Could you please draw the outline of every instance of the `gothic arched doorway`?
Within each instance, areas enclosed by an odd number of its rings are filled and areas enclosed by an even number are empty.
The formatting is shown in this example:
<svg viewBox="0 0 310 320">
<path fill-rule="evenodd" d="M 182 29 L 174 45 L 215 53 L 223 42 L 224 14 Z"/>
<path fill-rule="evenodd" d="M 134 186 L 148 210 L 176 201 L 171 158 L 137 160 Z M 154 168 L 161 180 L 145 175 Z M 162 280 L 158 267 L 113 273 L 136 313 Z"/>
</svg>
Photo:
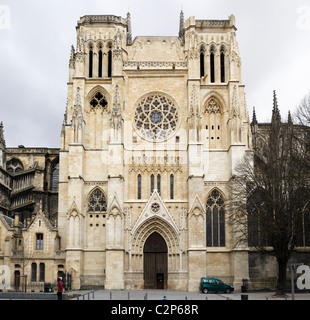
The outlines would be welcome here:
<svg viewBox="0 0 310 320">
<path fill-rule="evenodd" d="M 167 268 L 168 252 L 167 245 L 163 237 L 159 233 L 155 232 L 149 236 L 144 245 L 144 251 L 143 249 L 144 257 L 144 289 L 167 289 L 167 284 L 168 266 Z"/>
</svg>

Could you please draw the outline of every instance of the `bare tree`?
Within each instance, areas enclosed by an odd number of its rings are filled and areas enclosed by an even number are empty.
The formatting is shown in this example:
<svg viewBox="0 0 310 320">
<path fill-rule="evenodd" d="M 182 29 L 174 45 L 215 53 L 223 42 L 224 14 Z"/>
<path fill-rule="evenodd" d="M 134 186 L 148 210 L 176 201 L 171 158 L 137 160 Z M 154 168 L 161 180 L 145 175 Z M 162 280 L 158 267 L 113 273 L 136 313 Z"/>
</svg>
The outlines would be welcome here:
<svg viewBox="0 0 310 320">
<path fill-rule="evenodd" d="M 295 113 L 294 118 L 295 122 L 296 122 L 301 125 L 306 126 L 310 126 L 310 90 L 309 93 L 305 95 L 305 96 L 300 103 Z"/>
<path fill-rule="evenodd" d="M 278 277 L 276 295 L 285 295 L 287 263 L 296 246 L 298 238 L 303 230 L 303 218 L 305 210 L 308 209 L 309 197 L 309 183 L 307 166 L 304 165 L 306 154 L 303 140 L 299 138 L 300 132 L 295 127 L 289 114 L 287 123 L 282 123 L 275 93 L 274 94 L 274 105 L 271 124 L 261 136 L 253 127 L 254 143 L 254 149 L 252 153 L 246 155 L 236 168 L 236 174 L 232 182 L 232 194 L 230 203 L 231 209 L 230 224 L 233 225 L 235 245 L 245 244 L 255 248 L 261 252 L 275 257 L 278 264 Z M 251 126 L 257 126 L 257 122 L 255 118 Z"/>
<path fill-rule="evenodd" d="M 23 284 L 22 282 L 22 287 L 25 292 L 27 291 L 27 276 L 25 273 L 25 269 L 30 262 L 33 261 L 34 255 L 34 251 L 30 252 L 30 251 L 26 249 L 28 247 L 27 243 L 29 243 L 21 236 L 15 235 L 15 239 L 16 245 L 15 250 L 13 250 L 13 258 L 15 262 L 21 264 L 22 271 L 22 275 L 20 277 L 22 278 Z M 16 244 L 19 243 L 20 241 L 20 244 Z"/>
</svg>

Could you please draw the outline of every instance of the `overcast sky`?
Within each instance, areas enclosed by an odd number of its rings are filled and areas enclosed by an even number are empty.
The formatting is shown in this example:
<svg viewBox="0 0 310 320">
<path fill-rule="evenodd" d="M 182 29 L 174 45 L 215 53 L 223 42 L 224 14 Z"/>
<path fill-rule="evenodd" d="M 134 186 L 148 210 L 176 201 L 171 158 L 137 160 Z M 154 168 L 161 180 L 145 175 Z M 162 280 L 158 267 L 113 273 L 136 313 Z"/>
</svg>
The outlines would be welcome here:
<svg viewBox="0 0 310 320">
<path fill-rule="evenodd" d="M 67 93 L 68 67 L 71 45 L 76 45 L 75 25 L 81 16 L 91 14 L 113 14 L 125 18 L 129 9 L 132 19 L 133 36 L 178 36 L 179 16 L 182 8 L 186 19 L 193 15 L 198 19 L 227 19 L 231 13 L 236 16 L 237 35 L 242 63 L 242 81 L 245 85 L 247 105 L 251 118 L 253 106 L 255 106 L 259 122 L 269 121 L 271 115 L 273 90 L 277 91 L 278 100 L 282 118 L 286 119 L 288 110 L 294 111 L 299 102 L 310 91 L 310 0 L 142 0 L 0 0 L 0 121 L 4 122 L 5 136 L 7 147 L 15 147 L 19 145 L 42 147 L 59 147 L 61 126 L 66 105 Z"/>
</svg>

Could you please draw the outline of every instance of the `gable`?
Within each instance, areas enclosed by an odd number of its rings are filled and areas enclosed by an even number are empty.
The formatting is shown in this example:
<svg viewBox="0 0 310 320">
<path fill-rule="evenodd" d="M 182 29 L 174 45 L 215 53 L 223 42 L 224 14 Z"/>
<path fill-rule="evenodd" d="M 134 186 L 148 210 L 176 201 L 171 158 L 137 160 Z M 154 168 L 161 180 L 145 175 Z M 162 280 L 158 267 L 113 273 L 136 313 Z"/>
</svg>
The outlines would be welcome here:
<svg viewBox="0 0 310 320">
<path fill-rule="evenodd" d="M 150 219 L 158 218 L 163 220 L 169 224 L 175 232 L 177 235 L 179 232 L 179 230 L 175 222 L 167 208 L 164 202 L 156 189 L 155 188 L 153 193 L 149 199 L 145 207 L 134 225 L 132 232 L 132 234 L 134 234 L 140 226 Z"/>
</svg>

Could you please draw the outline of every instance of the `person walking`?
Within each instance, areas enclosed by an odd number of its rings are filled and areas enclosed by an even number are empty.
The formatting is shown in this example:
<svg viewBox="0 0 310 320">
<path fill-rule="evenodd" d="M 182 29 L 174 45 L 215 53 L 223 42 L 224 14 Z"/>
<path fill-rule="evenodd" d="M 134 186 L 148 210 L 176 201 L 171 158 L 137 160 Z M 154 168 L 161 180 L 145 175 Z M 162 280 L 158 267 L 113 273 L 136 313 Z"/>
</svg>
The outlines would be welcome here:
<svg viewBox="0 0 310 320">
<path fill-rule="evenodd" d="M 63 286 L 62 279 L 60 276 L 58 279 L 58 287 L 57 294 L 58 300 L 62 300 Z"/>
</svg>

